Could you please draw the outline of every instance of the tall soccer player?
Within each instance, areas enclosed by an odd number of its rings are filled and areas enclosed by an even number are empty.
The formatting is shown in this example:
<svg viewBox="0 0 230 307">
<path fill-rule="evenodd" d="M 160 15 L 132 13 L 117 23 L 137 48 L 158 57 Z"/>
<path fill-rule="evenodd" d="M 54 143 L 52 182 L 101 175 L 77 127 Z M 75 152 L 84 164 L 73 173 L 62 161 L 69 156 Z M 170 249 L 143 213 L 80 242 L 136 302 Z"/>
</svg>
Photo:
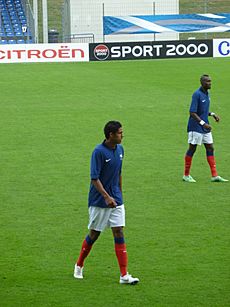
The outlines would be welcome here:
<svg viewBox="0 0 230 307">
<path fill-rule="evenodd" d="M 92 154 L 91 161 L 91 182 L 88 200 L 89 212 L 89 226 L 88 224 L 89 233 L 83 242 L 79 256 L 74 269 L 74 278 L 83 279 L 83 272 L 84 262 L 90 251 L 93 245 L 101 233 L 107 226 L 111 228 L 114 239 L 115 251 L 120 270 L 120 284 L 135 284 L 139 282 L 139 279 L 131 276 L 127 271 L 128 260 L 125 241 L 123 232 L 123 228 L 125 225 L 125 210 L 122 197 L 122 181 L 121 176 L 122 162 L 124 155 L 124 150 L 121 144 L 123 135 L 122 125 L 117 121 L 109 121 L 104 128 L 105 139 L 102 144 L 96 146 Z"/>
<path fill-rule="evenodd" d="M 207 161 L 210 167 L 211 173 L 211 182 L 226 182 L 228 181 L 217 174 L 216 164 L 214 154 L 213 140 L 212 131 L 211 133 L 212 128 L 208 121 L 208 117 L 211 116 L 215 119 L 216 123 L 220 121 L 219 116 L 214 113 L 209 111 L 210 102 L 209 91 L 211 88 L 211 78 L 207 75 L 202 75 L 200 79 L 201 87 L 193 93 L 190 109 L 190 115 L 187 128 L 188 134 L 188 139 L 189 147 L 186 153 L 185 158 L 185 163 L 183 181 L 192 183 L 196 182 L 194 178 L 190 175 L 190 171 L 193 157 L 195 152 L 198 145 L 204 144 L 206 149 L 206 153 Z"/>
</svg>

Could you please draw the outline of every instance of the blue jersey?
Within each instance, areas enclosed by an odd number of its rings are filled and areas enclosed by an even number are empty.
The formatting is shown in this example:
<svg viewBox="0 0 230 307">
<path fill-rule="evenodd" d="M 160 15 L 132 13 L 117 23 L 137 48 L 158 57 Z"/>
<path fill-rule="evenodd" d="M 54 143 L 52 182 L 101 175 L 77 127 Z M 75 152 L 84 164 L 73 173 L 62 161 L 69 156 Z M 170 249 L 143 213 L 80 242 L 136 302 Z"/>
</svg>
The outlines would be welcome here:
<svg viewBox="0 0 230 307">
<path fill-rule="evenodd" d="M 115 199 L 117 205 L 123 205 L 122 193 L 120 187 L 120 178 L 122 166 L 122 162 L 124 154 L 124 150 L 122 145 L 118 144 L 114 150 L 106 146 L 104 142 L 95 148 L 92 154 L 91 161 L 91 167 L 90 172 L 91 180 L 94 179 L 94 180 L 99 179 L 108 194 Z M 91 182 L 88 200 L 88 206 L 92 206 L 103 207 L 103 208 L 108 207 L 105 202 L 104 198 L 97 190 Z"/>
<path fill-rule="evenodd" d="M 208 91 L 206 92 L 204 91 L 202 87 L 201 87 L 196 91 L 195 91 L 192 97 L 192 101 L 191 103 L 190 110 L 188 111 L 196 113 L 205 123 L 209 124 L 208 118 L 209 112 L 210 99 Z M 188 132 L 193 131 L 201 133 L 206 133 L 210 131 L 205 130 L 204 127 L 199 124 L 195 119 L 190 116 L 188 122 L 187 130 Z"/>
</svg>

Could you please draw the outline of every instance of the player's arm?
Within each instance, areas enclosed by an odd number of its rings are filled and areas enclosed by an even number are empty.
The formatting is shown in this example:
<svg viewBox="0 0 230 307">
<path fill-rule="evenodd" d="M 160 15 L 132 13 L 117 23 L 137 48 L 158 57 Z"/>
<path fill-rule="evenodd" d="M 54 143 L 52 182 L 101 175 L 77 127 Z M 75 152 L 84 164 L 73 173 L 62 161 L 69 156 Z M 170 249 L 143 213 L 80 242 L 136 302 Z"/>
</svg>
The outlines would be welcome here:
<svg viewBox="0 0 230 307">
<path fill-rule="evenodd" d="M 121 192 L 122 192 L 122 176 L 120 175 L 119 179 L 119 183 Z"/>
<path fill-rule="evenodd" d="M 211 131 L 212 127 L 208 124 L 203 121 L 199 116 L 198 114 L 194 112 L 190 112 L 190 116 L 194 119 L 202 126 L 206 129 Z"/>
<path fill-rule="evenodd" d="M 214 121 L 219 122 L 220 121 L 220 117 L 216 114 L 213 112 L 209 112 L 209 116 L 211 116 L 216 120 Z"/>
<path fill-rule="evenodd" d="M 113 198 L 107 193 L 102 184 L 100 180 L 98 179 L 92 179 L 91 181 L 94 186 L 100 194 L 104 197 L 105 201 L 108 206 L 108 207 L 112 208 L 116 207 L 116 203 L 114 199 L 115 198 Z"/>
</svg>

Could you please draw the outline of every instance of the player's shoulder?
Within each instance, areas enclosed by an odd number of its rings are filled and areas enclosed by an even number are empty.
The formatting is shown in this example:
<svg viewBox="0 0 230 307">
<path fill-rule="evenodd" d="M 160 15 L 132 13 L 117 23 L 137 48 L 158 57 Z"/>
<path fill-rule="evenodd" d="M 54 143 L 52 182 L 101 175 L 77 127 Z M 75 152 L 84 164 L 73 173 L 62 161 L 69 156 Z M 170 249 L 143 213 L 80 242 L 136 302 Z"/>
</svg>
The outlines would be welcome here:
<svg viewBox="0 0 230 307">
<path fill-rule="evenodd" d="M 100 152 L 101 150 L 100 145 L 102 144 L 97 144 L 92 151 L 92 155 L 94 155 Z"/>
<path fill-rule="evenodd" d="M 95 153 L 99 153 L 104 152 L 105 148 L 106 147 L 102 144 L 97 144 L 94 149 L 93 152 Z"/>
<path fill-rule="evenodd" d="M 201 88 L 199 88 L 193 93 L 192 97 L 194 101 L 194 99 L 199 99 L 202 95 L 202 93 Z"/>
<path fill-rule="evenodd" d="M 98 144 L 95 146 L 95 150 L 98 150 L 103 149 L 103 144 L 101 142 L 100 144 Z"/>
<path fill-rule="evenodd" d="M 105 152 L 109 150 L 111 150 L 105 146 L 104 143 L 102 143 L 97 145 L 96 145 L 94 149 L 94 152 Z M 122 145 L 121 144 L 117 144 L 117 147 L 116 147 L 118 151 L 120 151 L 124 152 L 124 149 Z"/>
<path fill-rule="evenodd" d="M 202 93 L 201 88 L 198 88 L 198 89 L 194 91 L 193 95 L 200 95 Z"/>
<path fill-rule="evenodd" d="M 124 149 L 122 145 L 120 144 L 118 144 L 117 147 L 117 151 L 120 157 L 124 157 Z"/>
<path fill-rule="evenodd" d="M 122 144 L 117 144 L 117 149 L 123 152 L 124 152 L 124 148 Z"/>
</svg>

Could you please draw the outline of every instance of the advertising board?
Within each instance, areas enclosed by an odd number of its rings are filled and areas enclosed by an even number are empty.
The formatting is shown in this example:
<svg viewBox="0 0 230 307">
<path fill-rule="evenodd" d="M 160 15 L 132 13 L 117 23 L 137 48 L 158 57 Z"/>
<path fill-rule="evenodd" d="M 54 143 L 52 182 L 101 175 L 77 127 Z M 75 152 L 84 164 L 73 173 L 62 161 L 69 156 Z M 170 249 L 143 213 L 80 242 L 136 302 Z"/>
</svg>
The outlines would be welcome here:
<svg viewBox="0 0 230 307">
<path fill-rule="evenodd" d="M 213 57 L 230 57 L 230 39 L 214 39 L 213 42 Z"/>
<path fill-rule="evenodd" d="M 79 43 L 77 44 L 26 44 L 4 45 L 0 45 L 0 63 L 20 63 L 24 62 L 28 63 L 37 62 L 82 62 L 89 61 L 89 47 L 87 43 Z"/>
<path fill-rule="evenodd" d="M 118 60 L 158 59 L 169 58 L 178 58 L 201 57 L 213 57 L 213 47 L 212 40 L 185 40 L 183 41 L 163 41 L 141 42 L 115 43 L 106 43 L 90 44 L 89 48 L 89 52 L 90 60 L 93 61 Z"/>
</svg>

